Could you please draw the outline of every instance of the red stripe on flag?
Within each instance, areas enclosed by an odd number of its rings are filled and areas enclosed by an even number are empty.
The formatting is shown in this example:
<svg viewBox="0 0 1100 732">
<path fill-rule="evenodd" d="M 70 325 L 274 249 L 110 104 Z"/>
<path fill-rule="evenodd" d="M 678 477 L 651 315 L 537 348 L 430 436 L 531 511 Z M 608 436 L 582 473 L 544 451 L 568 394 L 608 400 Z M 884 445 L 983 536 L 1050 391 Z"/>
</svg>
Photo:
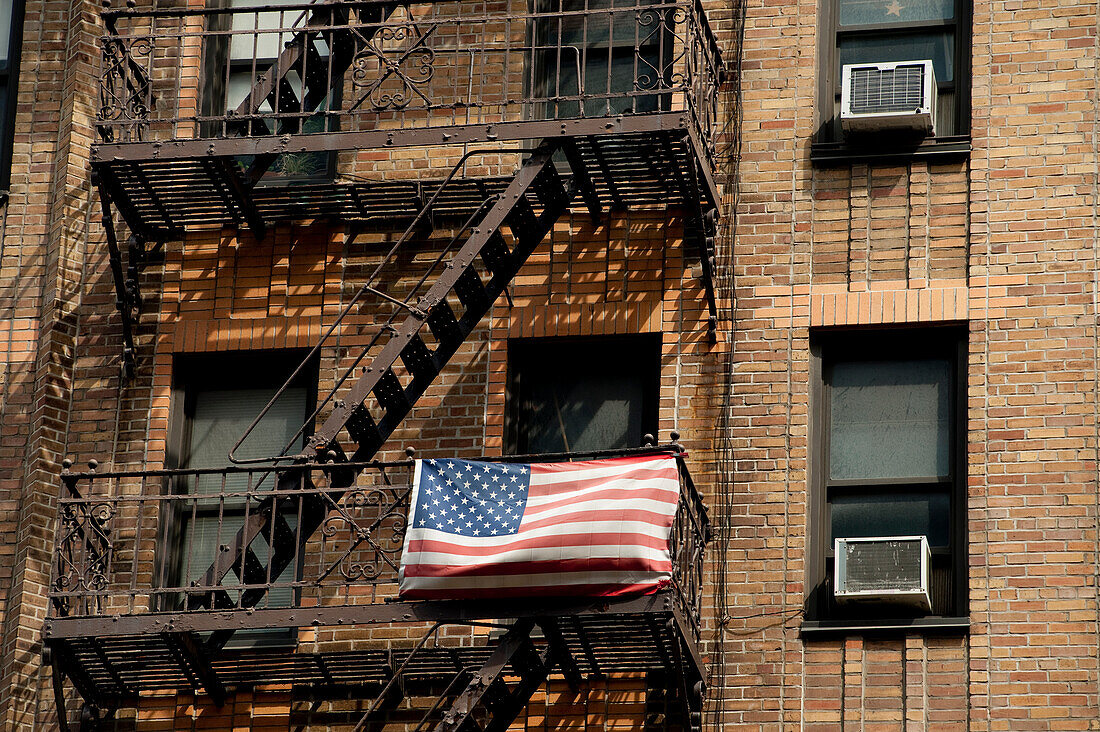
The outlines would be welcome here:
<svg viewBox="0 0 1100 732">
<path fill-rule="evenodd" d="M 481 577 L 498 575 L 531 574 L 557 574 L 567 572 L 596 572 L 611 571 L 665 573 L 671 572 L 671 562 L 636 558 L 584 558 L 523 562 L 512 562 L 455 566 L 445 565 L 418 564 L 406 568 L 405 577 Z"/>
<path fill-rule="evenodd" d="M 541 464 L 532 464 L 531 469 L 532 475 L 529 490 L 529 496 L 541 497 L 567 490 L 578 490 L 626 480 L 640 481 L 659 480 L 667 480 L 676 481 L 678 478 L 675 467 L 657 466 L 650 468 L 641 468 L 617 474 L 583 478 L 579 477 L 571 480 L 565 480 L 569 472 L 576 473 L 590 469 L 592 465 L 567 471 L 557 471 L 546 473 L 540 470 Z M 552 476 L 556 479 L 552 481 L 535 480 L 544 476 Z M 574 465 L 586 465 L 581 462 Z"/>
</svg>

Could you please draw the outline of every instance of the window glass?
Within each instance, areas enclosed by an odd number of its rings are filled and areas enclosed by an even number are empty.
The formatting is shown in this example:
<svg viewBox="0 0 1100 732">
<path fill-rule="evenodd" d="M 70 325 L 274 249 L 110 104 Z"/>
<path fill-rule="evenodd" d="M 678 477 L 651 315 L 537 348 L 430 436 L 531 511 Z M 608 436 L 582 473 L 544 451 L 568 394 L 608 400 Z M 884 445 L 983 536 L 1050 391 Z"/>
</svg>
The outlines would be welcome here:
<svg viewBox="0 0 1100 732">
<path fill-rule="evenodd" d="M 875 361 L 839 362 L 832 367 L 830 382 L 830 420 L 829 477 L 833 480 L 861 480 L 892 478 L 929 478 L 950 475 L 951 417 L 950 363 L 942 358 L 917 361 Z"/>
<path fill-rule="evenodd" d="M 958 470 L 959 394 L 965 393 L 957 355 L 961 333 L 940 329 L 905 329 L 893 331 L 884 329 L 814 335 L 815 344 L 820 340 L 820 400 L 814 410 L 820 460 L 814 462 L 815 515 L 813 588 L 807 610 L 809 621 L 876 621 L 925 615 L 954 617 L 965 614 L 965 545 L 960 536 L 965 520 L 965 473 Z M 880 597 L 865 602 L 838 600 L 831 554 L 837 538 L 883 538 L 893 536 L 924 536 L 934 550 L 930 559 L 929 607 L 917 607 Z"/>
<path fill-rule="evenodd" d="M 863 35 L 840 38 L 838 44 L 840 65 L 864 63 L 932 60 L 937 83 L 954 81 L 954 32 L 948 31 L 915 33 L 904 35 Z"/>
<path fill-rule="evenodd" d="M 536 72 L 535 96 L 542 97 L 589 95 L 605 95 L 584 101 L 583 112 L 579 101 L 561 101 L 548 106 L 545 116 L 557 117 L 598 116 L 611 114 L 651 112 L 658 108 L 659 94 L 634 94 L 639 91 L 659 91 L 664 84 L 665 64 L 661 58 L 662 36 L 672 30 L 675 20 L 672 10 L 648 10 L 643 8 L 655 0 L 622 0 L 612 3 L 607 0 L 561 0 L 537 5 L 538 12 L 548 14 L 537 18 L 534 36 Z M 671 48 L 670 39 L 665 39 L 664 47 Z M 583 78 L 583 89 L 577 82 Z"/>
<path fill-rule="evenodd" d="M 301 25 L 304 20 L 303 9 L 288 9 L 233 13 L 223 20 L 233 32 L 229 35 L 211 36 L 209 54 L 207 93 L 214 95 L 206 105 L 208 113 L 217 116 L 238 108 L 294 36 L 293 28 Z M 332 155 L 323 152 L 281 153 L 267 169 L 261 181 L 269 183 L 281 179 L 320 177 L 331 174 Z M 331 131 L 334 121 L 321 113 L 301 120 L 266 118 L 260 120 L 268 134 L 292 133 L 309 134 Z M 285 76 L 286 83 L 279 85 L 280 107 L 291 111 L 298 108 L 293 101 L 284 106 L 282 95 L 292 95 L 298 102 L 306 98 L 307 88 L 301 77 L 302 68 L 294 68 Z M 325 78 L 328 74 L 328 46 L 321 37 L 312 41 L 318 56 L 308 55 L 304 63 Z M 300 5 L 302 0 L 231 0 L 231 8 Z M 272 100 L 266 97 L 255 108 L 260 115 L 273 115 Z M 239 156 L 238 162 L 242 169 L 247 169 L 255 159 L 250 156 Z M 332 97 L 331 92 L 317 107 L 317 111 L 331 109 Z M 205 134 L 219 135 L 219 126 Z"/>
<path fill-rule="evenodd" d="M 227 453 L 275 393 L 275 387 L 266 389 L 206 390 L 197 392 L 191 424 L 191 435 L 188 468 L 222 467 L 228 464 Z M 236 453 L 239 458 L 249 459 L 278 455 L 301 426 L 306 412 L 306 390 L 302 387 L 288 389 L 272 407 Z M 221 491 L 219 476 L 204 476 L 195 490 L 203 493 Z M 233 483 L 233 490 L 243 490 L 248 483 L 244 474 L 229 478 Z M 219 485 L 211 485 L 207 478 L 218 479 Z"/>
<path fill-rule="evenodd" d="M 573 452 L 638 447 L 645 433 L 654 430 L 658 384 L 658 341 L 651 337 L 592 339 L 513 343 L 510 363 L 512 387 L 509 394 L 511 431 L 515 438 L 514 453 Z"/>
<path fill-rule="evenodd" d="M 951 20 L 954 16 L 954 0 L 839 0 L 839 22 L 844 26 L 941 20 Z"/>
<path fill-rule="evenodd" d="M 195 390 L 193 408 L 190 420 L 190 448 L 186 468 L 223 467 L 228 464 L 227 453 L 275 393 L 277 388 Z M 183 534 L 188 540 L 181 573 L 186 582 L 200 580 L 215 559 L 217 548 L 231 542 L 245 521 L 246 502 L 241 498 L 211 499 L 196 502 L 194 516 L 183 516 Z M 307 413 L 307 394 L 304 387 L 292 387 L 285 392 L 252 432 L 235 455 L 242 459 L 278 456 L 301 426 Z M 273 476 L 266 477 L 259 485 L 249 486 L 249 482 L 263 474 L 200 474 L 186 488 L 188 493 L 211 495 L 245 491 L 249 489 L 265 490 L 273 488 Z M 286 586 L 272 590 L 264 599 L 262 606 L 285 607 L 292 603 L 292 590 Z M 249 547 L 265 565 L 270 559 L 270 548 L 263 537 L 257 537 Z M 239 583 L 232 571 L 221 581 L 226 587 Z M 297 517 L 291 513 L 285 516 L 292 530 Z M 305 446 L 300 437 L 296 448 Z M 255 508 L 257 504 L 253 501 L 247 508 Z"/>
<path fill-rule="evenodd" d="M 0 57 L 3 61 L 4 72 L 6 70 L 10 44 L 13 18 L 13 0 L 0 0 Z"/>
<path fill-rule="evenodd" d="M 523 417 L 526 423 L 527 450 L 531 452 L 559 452 L 622 448 L 640 445 L 641 423 L 642 386 L 637 380 L 619 379 L 607 372 L 581 375 L 568 370 L 557 375 L 545 374 L 533 384 L 523 403 Z"/>
<path fill-rule="evenodd" d="M 927 536 L 930 544 L 934 546 L 947 546 L 949 542 L 949 496 L 946 491 L 905 493 L 837 496 L 830 501 L 831 527 L 830 542 L 837 538 L 887 536 Z"/>
</svg>

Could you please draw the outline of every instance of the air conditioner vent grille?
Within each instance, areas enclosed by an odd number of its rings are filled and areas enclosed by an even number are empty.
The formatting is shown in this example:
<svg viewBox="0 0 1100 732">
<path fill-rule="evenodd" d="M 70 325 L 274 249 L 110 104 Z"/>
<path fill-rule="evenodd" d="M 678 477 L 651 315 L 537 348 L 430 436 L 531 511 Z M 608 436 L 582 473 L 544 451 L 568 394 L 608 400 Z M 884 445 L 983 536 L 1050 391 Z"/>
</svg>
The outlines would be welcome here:
<svg viewBox="0 0 1100 732">
<path fill-rule="evenodd" d="M 855 114 L 873 114 L 919 110 L 925 103 L 923 90 L 925 81 L 924 76 L 927 67 L 923 64 L 899 65 L 889 70 L 870 66 L 854 67 L 851 73 L 851 92 L 850 111 Z"/>
<path fill-rule="evenodd" d="M 921 564 L 922 546 L 919 541 L 895 541 L 885 540 L 874 542 L 847 542 L 842 545 L 847 566 L 846 589 L 850 592 L 905 591 L 923 591 Z"/>
</svg>

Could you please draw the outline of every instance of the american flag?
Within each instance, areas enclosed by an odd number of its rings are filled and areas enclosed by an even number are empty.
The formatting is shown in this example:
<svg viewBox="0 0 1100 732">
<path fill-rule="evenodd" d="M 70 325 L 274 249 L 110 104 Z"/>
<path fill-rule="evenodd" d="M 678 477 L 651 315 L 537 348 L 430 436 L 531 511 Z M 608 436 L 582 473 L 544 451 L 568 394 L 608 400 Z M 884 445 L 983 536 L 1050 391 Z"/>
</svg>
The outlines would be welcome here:
<svg viewBox="0 0 1100 732">
<path fill-rule="evenodd" d="M 652 592 L 669 583 L 672 563 L 667 543 L 680 492 L 676 459 L 668 455 L 644 456 L 561 463 L 514 464 L 447 459 L 417 460 L 409 516 L 399 574 L 399 594 L 406 599 L 451 599 L 520 596 L 607 596 Z"/>
</svg>

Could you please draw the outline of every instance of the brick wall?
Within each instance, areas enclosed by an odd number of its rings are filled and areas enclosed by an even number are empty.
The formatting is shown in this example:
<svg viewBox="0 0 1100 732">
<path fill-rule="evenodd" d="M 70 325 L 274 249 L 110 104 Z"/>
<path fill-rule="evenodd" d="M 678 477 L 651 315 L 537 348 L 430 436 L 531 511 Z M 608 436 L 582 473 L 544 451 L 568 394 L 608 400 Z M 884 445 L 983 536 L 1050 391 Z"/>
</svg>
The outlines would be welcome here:
<svg viewBox="0 0 1100 732">
<path fill-rule="evenodd" d="M 854 163 L 829 167 L 811 166 L 819 18 L 817 3 L 792 1 L 749 3 L 745 50 L 743 147 L 735 270 L 733 425 L 738 455 L 727 576 L 740 582 L 725 635 L 727 690 L 720 695 L 728 724 L 753 729 L 798 724 L 807 729 L 1092 729 L 1098 717 L 1097 661 L 1096 291 L 1096 4 L 974 3 L 972 154 L 960 162 Z M 808 537 L 809 337 L 815 328 L 968 322 L 969 580 L 971 630 L 962 636 L 915 633 L 845 634 L 825 639 L 801 638 L 797 615 L 805 588 Z"/>
<path fill-rule="evenodd" d="M 681 431 L 697 478 L 722 522 L 705 622 L 712 675 L 710 723 L 745 729 L 1090 729 L 1098 719 L 1097 476 L 1097 130 L 1096 3 L 978 2 L 974 3 L 972 152 L 965 160 L 814 167 L 809 161 L 816 89 L 819 5 L 805 0 L 760 0 L 747 4 L 739 182 L 732 258 L 720 262 L 733 283 L 730 317 L 716 346 L 708 343 L 696 261 L 684 256 L 678 211 L 620 214 L 596 229 L 579 217 L 560 223 L 515 282 L 512 306 L 499 302 L 382 453 L 395 458 L 407 443 L 425 454 L 473 456 L 502 447 L 507 338 L 556 334 L 662 333 L 660 431 Z M 40 635 L 58 461 L 65 453 L 118 468 L 159 467 L 164 461 L 173 354 L 309 345 L 355 290 L 394 232 L 369 231 L 348 242 L 342 229 L 320 221 L 277 229 L 262 243 L 229 231 L 197 232 L 167 247 L 164 263 L 147 270 L 137 375 L 125 386 L 118 379 L 120 328 L 86 163 L 92 130 L 96 8 L 88 4 L 30 1 L 27 8 L 10 201 L 4 207 L 0 248 L 0 540 L 0 725 L 9 730 L 55 727 L 48 674 L 39 671 Z M 967 322 L 969 634 L 851 633 L 820 639 L 799 636 L 809 546 L 810 334 L 823 328 Z M 151 697 L 133 722 L 141 729 L 288 728 L 306 713 L 284 689 L 259 689 L 216 711 L 203 698 Z M 638 728 L 654 695 L 640 679 L 588 685 L 583 703 L 554 680 L 528 711 L 525 727 Z M 455 157 L 452 150 L 344 156 L 344 171 L 411 177 Z M 330 382 L 375 321 L 376 310 L 355 315 L 351 332 L 322 356 L 322 382 Z M 712 9 L 727 48 L 736 28 L 724 4 Z M 304 643 L 348 641 L 321 629 Z"/>
</svg>

